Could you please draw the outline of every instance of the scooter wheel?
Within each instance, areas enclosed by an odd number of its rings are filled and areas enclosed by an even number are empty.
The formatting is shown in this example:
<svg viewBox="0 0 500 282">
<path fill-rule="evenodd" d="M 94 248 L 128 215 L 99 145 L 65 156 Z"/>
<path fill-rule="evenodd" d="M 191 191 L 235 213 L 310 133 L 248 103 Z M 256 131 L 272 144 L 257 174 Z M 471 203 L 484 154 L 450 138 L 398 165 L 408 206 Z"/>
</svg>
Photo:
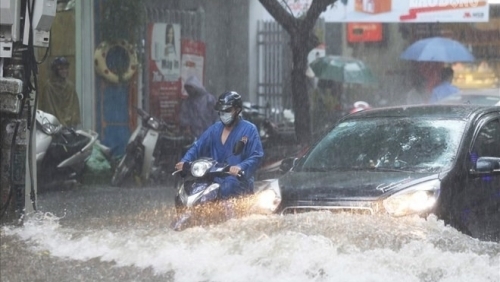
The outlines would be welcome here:
<svg viewBox="0 0 500 282">
<path fill-rule="evenodd" d="M 112 178 L 111 183 L 112 186 L 121 186 L 125 179 L 130 176 L 130 175 L 134 168 L 135 164 L 134 158 L 130 155 L 126 154 L 122 159 L 118 165 Z"/>
</svg>

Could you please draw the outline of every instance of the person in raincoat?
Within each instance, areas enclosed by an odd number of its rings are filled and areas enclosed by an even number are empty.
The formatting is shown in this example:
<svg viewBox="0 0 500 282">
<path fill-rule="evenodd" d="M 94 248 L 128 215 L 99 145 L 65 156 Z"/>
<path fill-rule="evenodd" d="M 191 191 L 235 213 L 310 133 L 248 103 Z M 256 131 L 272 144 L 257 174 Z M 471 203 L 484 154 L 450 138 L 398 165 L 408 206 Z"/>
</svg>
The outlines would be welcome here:
<svg viewBox="0 0 500 282">
<path fill-rule="evenodd" d="M 184 134 L 197 138 L 212 124 L 217 121 L 217 113 L 214 109 L 215 103 L 216 101 L 214 96 L 206 90 L 202 84 L 197 78 L 196 76 L 191 76 L 184 82 L 184 88 L 188 96 L 183 102 L 182 100 L 179 117 L 180 127 Z"/>
<path fill-rule="evenodd" d="M 227 199 L 253 193 L 254 175 L 264 154 L 262 144 L 256 126 L 240 117 L 240 113 L 242 110 L 242 98 L 237 92 L 229 91 L 220 95 L 215 105 L 215 109 L 218 113 L 220 120 L 209 127 L 191 147 L 182 158 L 175 166 L 176 170 L 182 169 L 184 162 L 191 162 L 202 157 L 209 157 L 214 159 L 218 162 L 227 163 L 231 166 L 229 171 L 232 176 L 221 178 L 216 178 L 215 181 L 220 184 L 220 195 L 222 199 Z M 233 148 L 238 141 L 245 143 L 242 153 L 238 155 L 233 155 Z M 244 176 L 240 178 L 237 177 L 240 171 L 244 171 Z"/>
<path fill-rule="evenodd" d="M 342 116 L 342 105 L 341 101 L 342 89 L 342 84 L 338 82 L 330 80 L 319 80 L 318 83 L 317 88 L 312 91 L 311 103 L 312 113 L 312 122 L 313 132 L 319 132 L 325 129 L 325 124 L 328 129 L 330 124 L 334 123 L 338 118 Z"/>
<path fill-rule="evenodd" d="M 64 57 L 57 57 L 52 61 L 50 69 L 51 69 L 50 77 L 44 86 L 40 94 L 38 105 L 38 109 L 51 114 L 55 116 L 63 126 L 76 127 L 80 124 L 80 108 L 78 96 L 74 84 L 68 79 L 70 62 Z"/>
</svg>

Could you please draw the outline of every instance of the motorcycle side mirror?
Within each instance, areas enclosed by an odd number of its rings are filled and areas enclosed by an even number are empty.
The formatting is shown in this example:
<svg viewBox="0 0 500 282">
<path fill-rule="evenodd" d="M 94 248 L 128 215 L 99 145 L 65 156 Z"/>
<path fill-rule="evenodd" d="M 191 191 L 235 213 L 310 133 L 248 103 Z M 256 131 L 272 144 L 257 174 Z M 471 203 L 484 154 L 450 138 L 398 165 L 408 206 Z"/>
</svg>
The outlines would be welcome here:
<svg viewBox="0 0 500 282">
<path fill-rule="evenodd" d="M 245 143 L 244 142 L 240 140 L 241 141 L 236 142 L 235 146 L 233 148 L 233 155 L 236 155 L 234 156 L 241 154 L 245 145 Z"/>
</svg>

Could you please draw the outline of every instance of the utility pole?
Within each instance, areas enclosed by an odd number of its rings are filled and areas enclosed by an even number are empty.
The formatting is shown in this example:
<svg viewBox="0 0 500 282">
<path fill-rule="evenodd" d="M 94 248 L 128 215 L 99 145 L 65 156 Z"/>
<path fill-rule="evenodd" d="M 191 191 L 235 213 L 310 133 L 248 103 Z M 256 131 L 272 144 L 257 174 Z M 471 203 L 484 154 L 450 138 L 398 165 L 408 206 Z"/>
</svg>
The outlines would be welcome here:
<svg viewBox="0 0 500 282">
<path fill-rule="evenodd" d="M 22 224 L 25 213 L 36 210 L 36 174 L 35 139 L 34 134 L 35 130 L 34 115 L 36 110 L 37 92 L 38 88 L 37 79 L 37 64 L 34 52 L 34 47 L 48 47 L 51 26 L 56 12 L 57 0 L 0 0 L 0 224 Z"/>
</svg>

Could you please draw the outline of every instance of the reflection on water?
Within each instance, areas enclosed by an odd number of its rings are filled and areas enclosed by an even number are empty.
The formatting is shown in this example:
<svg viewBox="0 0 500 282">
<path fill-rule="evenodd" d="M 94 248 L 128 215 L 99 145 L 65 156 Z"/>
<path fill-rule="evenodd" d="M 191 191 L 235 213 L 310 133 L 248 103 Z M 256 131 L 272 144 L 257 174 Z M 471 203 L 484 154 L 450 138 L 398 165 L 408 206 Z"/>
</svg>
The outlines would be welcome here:
<svg viewBox="0 0 500 282">
<path fill-rule="evenodd" d="M 79 262 L 92 261 L 98 265 L 112 263 L 119 268 L 135 267 L 142 270 L 151 269 L 149 277 L 168 277 L 173 281 L 383 281 L 500 281 L 500 244 L 476 240 L 462 234 L 433 217 L 427 219 L 353 215 L 322 212 L 282 216 L 252 216 L 233 220 L 214 226 L 198 227 L 175 233 L 167 228 L 173 215 L 169 209 L 156 208 L 147 212 L 89 220 L 82 222 L 65 222 L 50 214 L 39 214 L 28 219 L 23 227 L 2 227 L 2 237 L 24 242 L 33 254 L 43 253 L 53 258 Z M 125 281 L 111 276 L 108 281 Z M 152 281 L 144 276 L 139 281 Z"/>
</svg>

